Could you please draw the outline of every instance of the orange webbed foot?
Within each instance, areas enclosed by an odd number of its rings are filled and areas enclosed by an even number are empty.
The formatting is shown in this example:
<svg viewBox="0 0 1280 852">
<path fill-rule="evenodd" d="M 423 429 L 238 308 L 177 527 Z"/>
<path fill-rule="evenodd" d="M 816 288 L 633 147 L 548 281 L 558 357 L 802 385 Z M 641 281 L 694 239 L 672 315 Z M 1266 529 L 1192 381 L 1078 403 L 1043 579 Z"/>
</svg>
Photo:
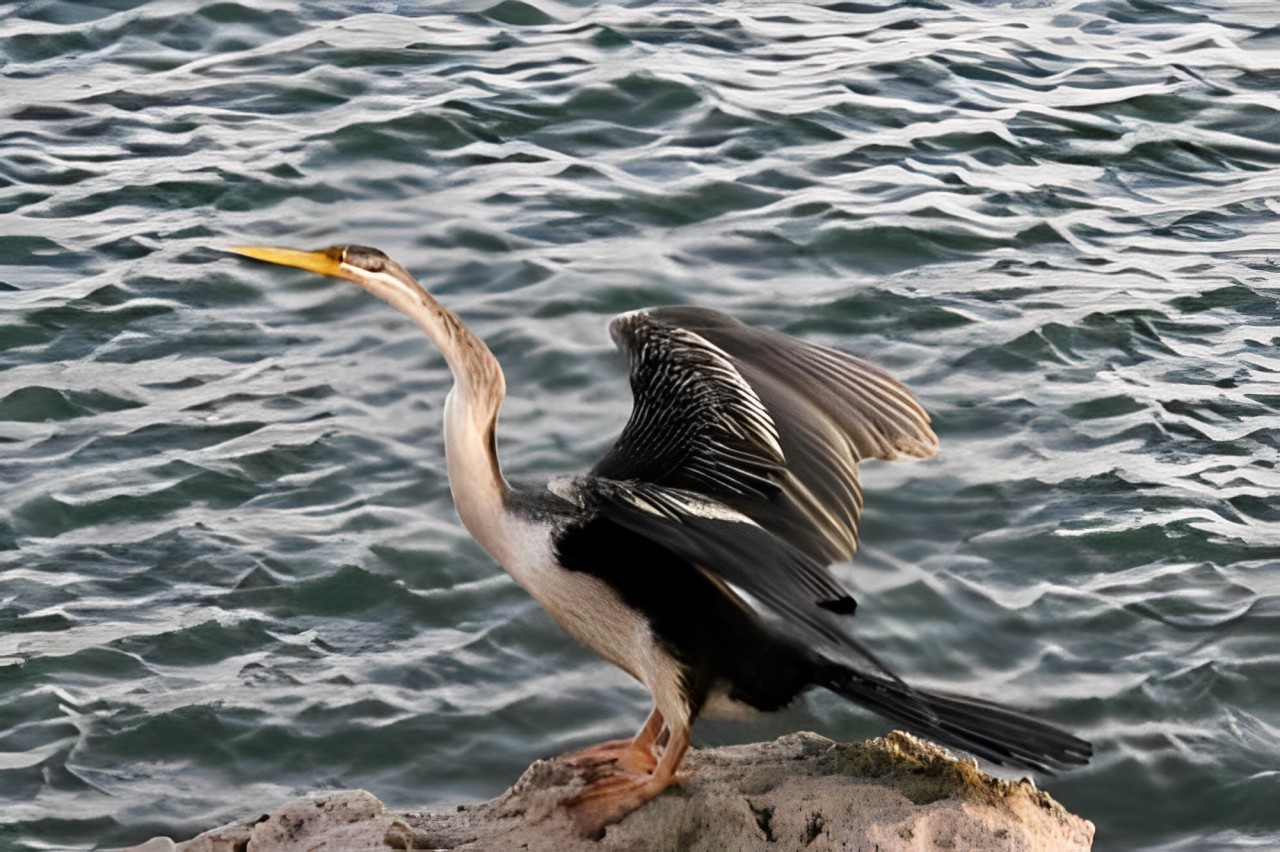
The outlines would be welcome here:
<svg viewBox="0 0 1280 852">
<path fill-rule="evenodd" d="M 670 779 L 664 780 L 652 773 L 636 774 L 619 769 L 614 773 L 596 781 L 579 793 L 563 803 L 568 812 L 577 834 L 585 839 L 597 840 L 603 837 L 607 826 L 617 822 L 658 795 L 668 786 Z"/>
<path fill-rule="evenodd" d="M 599 839 L 604 836 L 606 827 L 618 821 L 659 795 L 676 779 L 676 771 L 689 744 L 689 731 L 687 725 L 671 728 L 663 725 L 661 716 L 656 710 L 643 730 L 623 749 L 610 748 L 616 743 L 608 743 L 587 752 L 608 753 L 617 756 L 600 772 L 593 772 L 586 776 L 587 786 L 579 793 L 563 802 L 579 836 L 588 839 Z"/>
<path fill-rule="evenodd" d="M 632 739 L 611 741 L 578 751 L 559 756 L 555 760 L 573 767 L 587 784 L 592 784 L 619 771 L 636 775 L 647 775 L 652 773 L 658 762 L 657 758 L 647 747 L 637 746 Z"/>
</svg>

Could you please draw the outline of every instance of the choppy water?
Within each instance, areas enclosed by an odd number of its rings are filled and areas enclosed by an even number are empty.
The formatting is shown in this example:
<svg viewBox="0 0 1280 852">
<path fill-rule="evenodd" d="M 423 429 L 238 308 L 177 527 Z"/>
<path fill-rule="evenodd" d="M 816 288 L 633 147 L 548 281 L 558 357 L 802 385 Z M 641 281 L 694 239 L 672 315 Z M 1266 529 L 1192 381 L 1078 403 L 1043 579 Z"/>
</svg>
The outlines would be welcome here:
<svg viewBox="0 0 1280 852">
<path fill-rule="evenodd" d="M 648 711 L 644 693 L 562 636 L 458 527 L 446 487 L 439 425 L 448 372 L 410 323 L 350 285 L 236 261 L 216 249 L 248 240 L 311 246 L 350 241 L 378 245 L 404 262 L 489 340 L 509 371 L 501 447 L 511 475 L 551 474 L 587 467 L 625 420 L 630 396 L 604 327 L 613 312 L 656 303 L 697 302 L 874 358 L 907 379 L 934 415 L 944 452 L 926 464 L 867 465 L 864 553 L 839 572 L 858 592 L 860 635 L 917 680 L 1020 703 L 1095 740 L 1094 764 L 1045 786 L 1098 826 L 1098 849 L 1271 848 L 1280 836 L 1280 351 L 1280 11 L 1272 2 L 1107 0 L 1029 3 L 891 2 L 221 2 L 6 3 L 0 13 L 0 849 L 71 849 L 184 836 L 314 789 L 363 787 L 400 806 L 492 796 L 535 758 L 632 730 Z M 885 730 L 828 695 L 762 725 L 707 725 L 701 742 L 757 738 L 803 727 L 850 739 Z"/>
</svg>

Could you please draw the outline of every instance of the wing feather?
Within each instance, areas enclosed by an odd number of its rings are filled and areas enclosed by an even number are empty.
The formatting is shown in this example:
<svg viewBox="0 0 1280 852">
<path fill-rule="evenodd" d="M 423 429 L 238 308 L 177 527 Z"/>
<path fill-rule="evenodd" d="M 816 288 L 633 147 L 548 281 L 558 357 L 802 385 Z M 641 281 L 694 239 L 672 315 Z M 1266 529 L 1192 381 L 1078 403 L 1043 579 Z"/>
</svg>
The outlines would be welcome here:
<svg viewBox="0 0 1280 852">
<path fill-rule="evenodd" d="M 666 307 L 622 314 L 610 324 L 614 340 L 630 356 L 634 409 L 619 440 L 591 471 L 596 477 L 644 482 L 692 491 L 727 504 L 818 561 L 831 562 L 851 557 L 857 549 L 857 526 L 863 503 L 856 463 L 868 458 L 930 457 L 938 443 L 923 409 L 902 384 L 878 367 L 859 358 L 766 329 L 753 328 L 718 312 L 694 307 Z"/>
<path fill-rule="evenodd" d="M 626 483 L 586 479 L 580 485 L 601 517 L 623 528 L 650 539 L 706 573 L 754 598 L 766 609 L 780 617 L 785 628 L 805 634 L 810 643 L 825 645 L 843 657 L 856 654 L 896 681 L 897 677 L 864 645 L 851 635 L 839 615 L 852 613 L 856 605 L 853 599 L 822 565 L 742 515 L 692 493 L 640 483 Z"/>
</svg>

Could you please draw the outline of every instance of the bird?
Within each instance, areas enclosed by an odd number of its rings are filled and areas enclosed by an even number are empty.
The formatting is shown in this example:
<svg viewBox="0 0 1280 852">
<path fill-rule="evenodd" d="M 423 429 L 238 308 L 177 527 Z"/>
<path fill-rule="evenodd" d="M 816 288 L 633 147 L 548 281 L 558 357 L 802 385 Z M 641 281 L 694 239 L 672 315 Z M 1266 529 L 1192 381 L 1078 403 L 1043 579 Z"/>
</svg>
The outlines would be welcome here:
<svg viewBox="0 0 1280 852">
<path fill-rule="evenodd" d="M 849 629 L 857 603 L 829 568 L 854 556 L 863 501 L 856 468 L 863 459 L 931 458 L 939 446 L 927 413 L 905 385 L 867 360 L 701 307 L 675 306 L 632 310 L 611 320 L 610 335 L 629 360 L 633 409 L 618 439 L 588 472 L 532 486 L 508 483 L 499 462 L 496 425 L 507 390 L 502 367 L 487 345 L 400 265 L 376 248 L 343 244 L 313 251 L 254 245 L 230 248 L 241 256 L 350 281 L 389 303 L 415 322 L 442 354 L 455 380 L 444 404 L 444 443 L 448 480 L 459 519 L 475 540 L 570 636 L 645 686 L 655 706 L 637 734 L 558 757 L 581 772 L 586 786 L 562 802 L 579 836 L 594 838 L 675 783 L 697 717 L 780 710 L 811 688 L 825 688 L 919 736 L 1007 767 L 1050 774 L 1088 763 L 1092 744 L 1012 707 L 978 698 L 910 686 Z"/>
</svg>

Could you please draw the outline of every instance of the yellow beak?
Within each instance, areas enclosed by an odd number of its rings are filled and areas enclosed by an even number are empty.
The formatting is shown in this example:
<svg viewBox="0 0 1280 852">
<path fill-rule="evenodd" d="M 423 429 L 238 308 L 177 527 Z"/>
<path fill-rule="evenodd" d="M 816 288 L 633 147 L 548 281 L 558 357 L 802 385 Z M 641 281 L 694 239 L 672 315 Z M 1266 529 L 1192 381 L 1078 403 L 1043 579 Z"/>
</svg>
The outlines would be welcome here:
<svg viewBox="0 0 1280 852">
<path fill-rule="evenodd" d="M 260 246 L 236 246 L 226 249 L 231 252 L 270 263 L 297 268 L 323 275 L 347 279 L 348 275 L 342 269 L 343 250 L 339 247 L 312 251 L 305 251 L 283 248 Z"/>
</svg>

